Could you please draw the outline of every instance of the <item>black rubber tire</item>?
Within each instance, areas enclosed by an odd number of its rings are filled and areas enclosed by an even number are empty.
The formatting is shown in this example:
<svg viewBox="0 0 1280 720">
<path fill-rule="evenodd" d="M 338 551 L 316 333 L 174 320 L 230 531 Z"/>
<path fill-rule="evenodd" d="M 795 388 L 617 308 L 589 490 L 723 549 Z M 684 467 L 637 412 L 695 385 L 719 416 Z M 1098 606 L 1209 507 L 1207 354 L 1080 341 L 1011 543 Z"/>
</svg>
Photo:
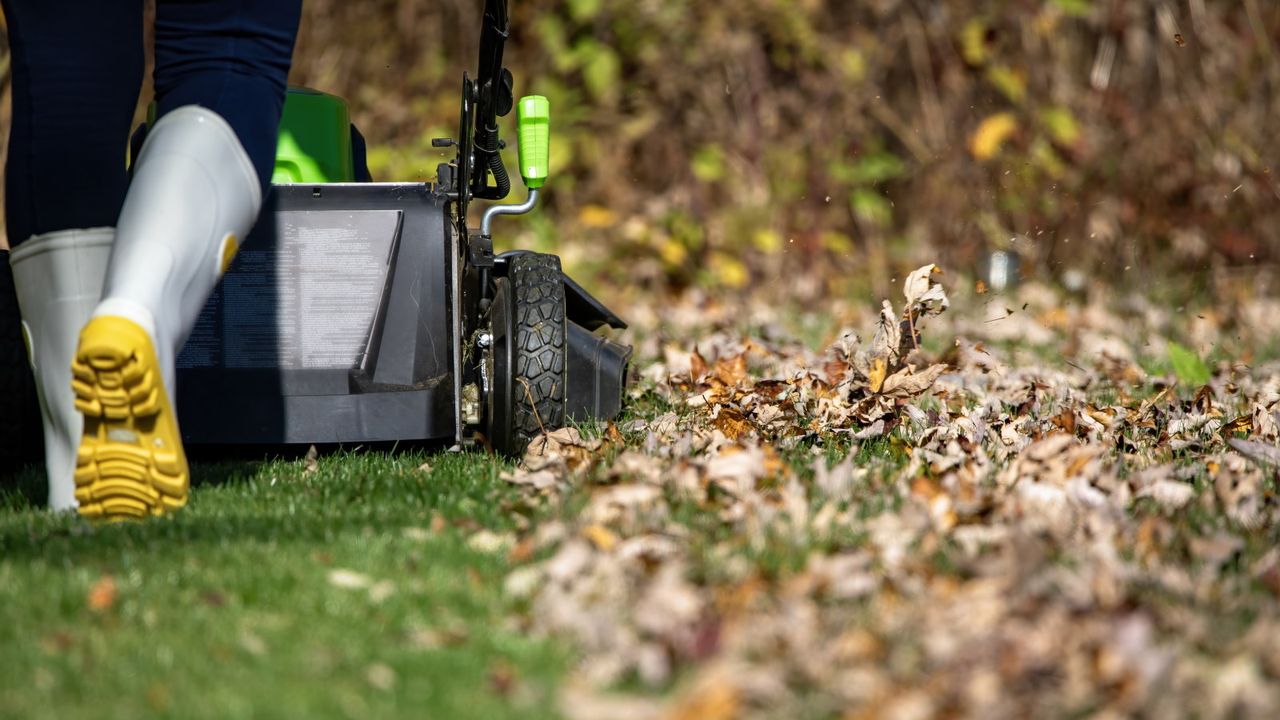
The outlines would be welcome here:
<svg viewBox="0 0 1280 720">
<path fill-rule="evenodd" d="M 7 251 L 0 253 L 0 484 L 7 485 L 15 472 L 23 466 L 38 459 L 42 452 L 42 438 L 38 403 L 21 328 L 21 319 Z"/>
<path fill-rule="evenodd" d="M 515 313 L 512 329 L 516 340 L 513 350 L 514 374 L 512 386 L 512 447 L 503 449 L 513 455 L 522 455 L 530 440 L 544 432 L 564 427 L 566 415 L 566 361 L 567 339 L 564 283 L 559 258 L 553 255 L 529 253 L 512 258 L 509 270 Z"/>
</svg>

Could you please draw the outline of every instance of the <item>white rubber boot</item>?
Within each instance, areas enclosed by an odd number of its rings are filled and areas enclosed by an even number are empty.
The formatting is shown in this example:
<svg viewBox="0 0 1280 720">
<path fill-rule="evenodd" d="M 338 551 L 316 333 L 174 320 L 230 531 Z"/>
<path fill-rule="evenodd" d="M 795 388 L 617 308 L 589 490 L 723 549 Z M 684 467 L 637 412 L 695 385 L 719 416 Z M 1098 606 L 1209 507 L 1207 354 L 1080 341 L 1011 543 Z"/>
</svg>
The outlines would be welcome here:
<svg viewBox="0 0 1280 720">
<path fill-rule="evenodd" d="M 187 106 L 167 114 L 153 126 L 141 150 L 117 229 L 117 238 L 107 271 L 103 299 L 82 331 L 73 367 L 76 404 L 86 417 L 75 476 L 81 514 L 112 519 L 157 515 L 186 505 L 189 476 L 174 409 L 174 360 L 217 281 L 255 221 L 261 206 L 261 190 L 253 165 L 232 130 L 218 114 L 200 107 Z"/>
<path fill-rule="evenodd" d="M 76 508 L 74 473 L 76 453 L 82 430 L 82 418 L 74 403 L 70 367 L 80 329 L 89 318 L 101 295 L 114 229 L 104 227 L 60 231 L 34 236 L 13 250 L 10 257 L 30 360 L 34 373 L 42 415 L 50 507 L 56 511 Z"/>
</svg>

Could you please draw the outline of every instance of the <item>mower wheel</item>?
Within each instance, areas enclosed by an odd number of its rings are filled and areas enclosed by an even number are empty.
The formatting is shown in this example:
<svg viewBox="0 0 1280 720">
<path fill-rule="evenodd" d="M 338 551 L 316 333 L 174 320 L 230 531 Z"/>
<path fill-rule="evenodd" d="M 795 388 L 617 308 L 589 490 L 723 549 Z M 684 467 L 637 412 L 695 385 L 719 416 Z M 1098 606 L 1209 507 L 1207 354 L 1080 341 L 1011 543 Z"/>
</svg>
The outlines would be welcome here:
<svg viewBox="0 0 1280 720">
<path fill-rule="evenodd" d="M 7 479 L 24 464 L 38 459 L 42 448 L 41 424 L 33 379 L 22 334 L 20 314 L 7 251 L 0 254 L 0 485 L 7 484 Z"/>
<path fill-rule="evenodd" d="M 567 342 L 564 283 L 559 258 L 552 255 L 528 253 L 511 258 L 507 281 L 500 283 L 493 320 L 506 326 L 495 328 L 495 381 L 501 391 L 494 393 L 491 407 L 492 439 L 497 450 L 510 456 L 520 456 L 533 438 L 543 432 L 562 428 L 566 417 L 566 358 Z"/>
</svg>

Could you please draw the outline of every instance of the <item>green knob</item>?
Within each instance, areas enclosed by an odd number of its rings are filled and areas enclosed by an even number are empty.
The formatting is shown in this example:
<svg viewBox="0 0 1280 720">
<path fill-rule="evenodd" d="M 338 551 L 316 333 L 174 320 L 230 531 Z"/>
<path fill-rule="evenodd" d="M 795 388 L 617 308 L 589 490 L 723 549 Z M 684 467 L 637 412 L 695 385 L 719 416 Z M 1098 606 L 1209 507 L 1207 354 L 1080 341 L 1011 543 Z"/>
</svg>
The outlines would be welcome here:
<svg viewBox="0 0 1280 720">
<path fill-rule="evenodd" d="M 523 96 L 519 102 L 517 110 L 518 142 L 520 172 L 526 187 L 533 189 L 542 188 L 549 174 L 550 129 L 550 104 L 546 96 Z"/>
</svg>

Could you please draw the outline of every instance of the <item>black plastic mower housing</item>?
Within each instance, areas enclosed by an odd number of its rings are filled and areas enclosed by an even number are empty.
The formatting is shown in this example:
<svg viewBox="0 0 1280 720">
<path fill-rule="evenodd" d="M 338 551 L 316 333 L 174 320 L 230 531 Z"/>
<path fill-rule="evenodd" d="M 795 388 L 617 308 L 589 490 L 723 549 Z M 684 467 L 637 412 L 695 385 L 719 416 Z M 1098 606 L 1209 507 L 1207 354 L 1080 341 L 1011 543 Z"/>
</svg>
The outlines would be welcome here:
<svg viewBox="0 0 1280 720">
<path fill-rule="evenodd" d="M 454 269 L 466 270 L 447 196 L 434 185 L 419 183 L 275 185 L 260 220 L 208 302 L 177 360 L 178 405 L 184 441 L 199 444 L 295 444 L 466 439 L 454 380 L 455 344 L 469 340 L 454 330 Z M 625 327 L 620 318 L 566 276 L 567 366 L 566 411 L 573 419 L 609 419 L 618 413 L 631 350 L 591 331 L 607 327 Z M 490 272 L 498 277 L 505 272 L 506 256 L 497 257 Z M 478 318 L 469 316 L 458 327 L 473 327 Z"/>
<path fill-rule="evenodd" d="M 449 437 L 454 434 L 449 321 L 450 251 L 444 199 L 425 184 L 383 184 L 275 185 L 266 211 L 207 304 L 178 359 L 178 404 L 184 440 L 196 443 L 325 443 Z"/>
</svg>

